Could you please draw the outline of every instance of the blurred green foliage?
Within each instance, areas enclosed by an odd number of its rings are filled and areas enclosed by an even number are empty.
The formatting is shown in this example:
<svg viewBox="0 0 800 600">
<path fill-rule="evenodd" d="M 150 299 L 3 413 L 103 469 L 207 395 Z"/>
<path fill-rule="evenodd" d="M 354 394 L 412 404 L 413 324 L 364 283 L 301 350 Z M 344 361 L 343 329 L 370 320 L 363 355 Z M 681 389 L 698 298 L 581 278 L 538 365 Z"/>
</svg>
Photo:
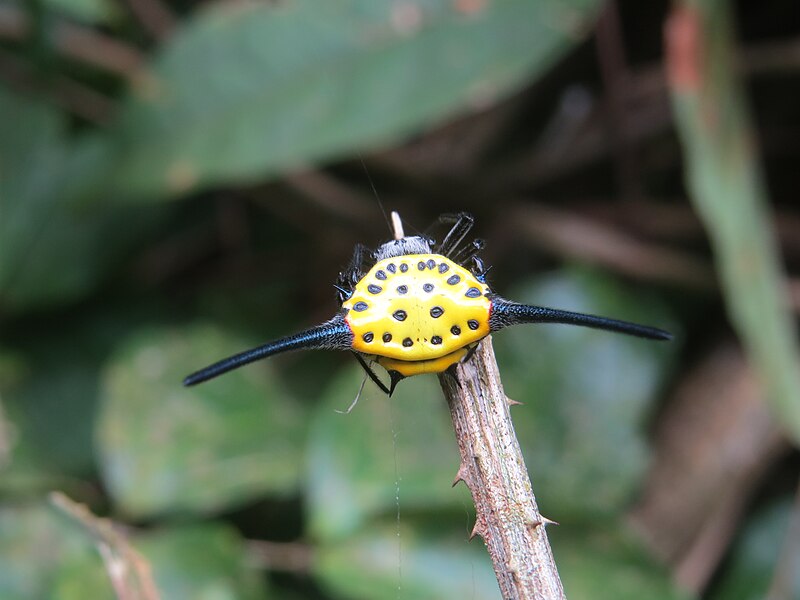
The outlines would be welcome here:
<svg viewBox="0 0 800 600">
<path fill-rule="evenodd" d="M 254 190 L 299 168 L 401 143 L 458 115 L 489 107 L 532 83 L 589 34 L 600 3 L 595 0 L 481 0 L 405 2 L 217 2 L 186 11 L 171 36 L 150 46 L 126 8 L 103 0 L 46 0 L 0 3 L 28 21 L 29 37 L 2 46 L 40 71 L 51 96 L 0 82 L 0 595 L 3 600 L 112 598 L 113 591 L 91 534 L 42 501 L 47 491 L 57 488 L 117 522 L 150 564 L 163 599 L 244 598 L 496 598 L 497 585 L 481 541 L 467 542 L 475 515 L 465 486 L 449 487 L 458 467 L 458 453 L 445 403 L 433 376 L 405 380 L 390 400 L 369 383 L 351 415 L 342 415 L 363 381 L 358 367 L 335 356 L 281 356 L 191 389 L 180 387 L 182 376 L 213 360 L 295 330 L 334 309 L 323 302 L 335 274 L 325 267 L 348 259 L 344 246 L 378 243 L 381 233 L 362 240 L 351 226 L 342 243 L 341 223 L 301 206 L 298 220 L 290 193 L 276 186 L 251 203 Z M 648 424 L 681 348 L 581 329 L 544 326 L 505 331 L 494 340 L 508 394 L 523 404 L 512 411 L 543 514 L 565 524 L 549 530 L 569 598 L 679 598 L 683 596 L 625 525 L 625 512 L 642 485 L 648 461 Z M 663 300 L 598 271 L 567 267 L 543 277 L 528 276 L 502 293 L 517 300 L 659 324 L 675 322 Z M 64 16 L 91 25 L 141 51 L 143 68 L 117 81 L 60 57 L 51 24 Z M 97 122 L 73 115 L 59 102 L 63 75 L 114 101 L 112 115 Z M 248 543 L 259 539 L 302 544 L 307 560 L 283 573 Z M 745 538 L 733 561 L 746 560 L 762 531 Z M 721 583 L 724 598 L 741 598 L 735 574 Z M 251 225 L 247 235 L 227 235 L 229 222 Z M 763 591 L 761 580 L 743 568 L 747 585 Z M 256 207 L 265 199 L 277 211 L 266 218 Z M 313 237 L 296 222 L 312 223 Z"/>
<path fill-rule="evenodd" d="M 783 283 L 784 275 L 774 234 L 771 227 L 766 186 L 754 148 L 754 133 L 746 107 L 744 94 L 735 78 L 732 14 L 727 2 L 716 0 L 685 1 L 686 10 L 697 11 L 695 18 L 706 34 L 698 42 L 698 80 L 690 84 L 675 82 L 672 95 L 677 127 L 687 153 L 687 182 L 699 214 L 704 220 L 715 248 L 720 277 L 725 287 L 728 310 L 766 386 L 769 399 L 784 426 L 796 442 L 800 441 L 800 352 L 793 318 L 787 305 Z M 715 106 L 713 114 L 709 113 L 708 106 Z"/>
<path fill-rule="evenodd" d="M 733 597 L 753 600 L 768 597 L 796 597 L 800 592 L 800 553 L 797 548 L 800 541 L 800 526 L 788 498 L 767 506 L 760 510 L 740 536 L 731 554 L 731 567 L 716 587 L 711 597 L 715 600 L 720 600 Z M 778 576 L 773 573 L 777 564 Z M 788 531 L 791 535 L 785 536 Z"/>
<path fill-rule="evenodd" d="M 571 40 L 571 36 L 592 13 L 596 0 L 573 0 L 569 2 L 513 0 L 485 4 L 477 15 L 460 14 L 451 2 L 439 1 L 402 5 L 355 0 L 340 5 L 300 0 L 277 7 L 252 2 L 233 8 L 224 4 L 200 11 L 169 42 L 138 82 L 109 133 L 109 189 L 116 194 L 154 199 L 216 183 L 275 174 L 336 154 L 371 147 L 406 134 L 439 117 L 504 95 L 544 69 Z"/>
</svg>

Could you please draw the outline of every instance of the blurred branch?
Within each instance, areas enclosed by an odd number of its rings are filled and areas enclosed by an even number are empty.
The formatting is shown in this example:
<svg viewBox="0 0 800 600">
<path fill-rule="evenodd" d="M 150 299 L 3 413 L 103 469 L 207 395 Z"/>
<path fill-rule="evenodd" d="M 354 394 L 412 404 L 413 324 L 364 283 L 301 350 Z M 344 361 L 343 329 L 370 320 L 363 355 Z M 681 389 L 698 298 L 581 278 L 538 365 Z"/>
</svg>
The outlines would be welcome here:
<svg viewBox="0 0 800 600">
<path fill-rule="evenodd" d="M 749 75 L 757 73 L 776 72 L 780 73 L 785 71 L 796 73 L 800 68 L 800 38 L 790 40 L 766 43 L 743 49 L 740 62 L 743 74 Z"/>
<path fill-rule="evenodd" d="M 596 41 L 601 73 L 604 85 L 608 117 L 606 128 L 611 150 L 614 157 L 617 183 L 622 197 L 628 200 L 637 200 L 642 194 L 635 149 L 631 143 L 628 131 L 627 106 L 627 90 L 630 74 L 625 60 L 624 39 L 621 30 L 618 5 L 615 0 L 608 0 L 598 19 L 596 33 Z"/>
<path fill-rule="evenodd" d="M 502 101 L 488 110 L 467 115 L 450 122 L 441 124 L 424 135 L 398 146 L 380 151 L 370 157 L 370 164 L 377 168 L 391 171 L 394 175 L 411 184 L 417 183 L 429 186 L 443 186 L 442 177 L 463 179 L 475 174 L 477 170 L 482 169 L 481 161 L 494 148 L 502 144 L 508 134 L 517 127 L 517 120 L 530 100 L 523 94 Z"/>
<path fill-rule="evenodd" d="M 768 600 L 789 600 L 793 597 L 796 574 L 795 567 L 800 556 L 800 485 L 798 484 L 793 505 L 789 515 L 789 521 L 780 555 L 767 596 Z"/>
<path fill-rule="evenodd" d="M 550 548 L 545 528 L 548 521 L 540 515 L 520 447 L 515 434 L 509 411 L 510 401 L 504 393 L 492 347 L 491 337 L 487 337 L 479 345 L 471 360 L 459 363 L 454 371 L 439 375 L 441 386 L 449 405 L 461 456 L 461 463 L 454 484 L 464 480 L 472 495 L 477 515 L 473 533 L 483 538 L 491 557 L 502 595 L 505 600 L 546 600 L 566 598 Z"/>
<path fill-rule="evenodd" d="M 160 596 L 152 576 L 150 565 L 130 544 L 124 535 L 118 531 L 110 520 L 99 518 L 92 514 L 85 505 L 76 503 L 60 492 L 51 492 L 50 497 L 51 504 L 63 513 L 84 527 L 93 538 L 104 563 L 116 595 L 119 600 L 159 600 Z"/>
<path fill-rule="evenodd" d="M 586 263 L 599 265 L 626 275 L 644 279 L 682 285 L 701 290 L 713 290 L 715 286 L 715 275 L 711 265 L 689 253 L 638 239 L 610 226 L 589 218 L 539 205 L 528 205 L 509 212 L 506 227 L 522 232 L 529 242 L 553 252 L 559 256 L 577 259 Z"/>
<path fill-rule="evenodd" d="M 39 77 L 33 68 L 11 53 L 0 49 L 0 76 L 17 88 L 28 92 L 37 93 L 47 92 L 49 100 L 54 102 L 67 111 L 92 123 L 103 124 L 109 120 L 115 105 L 111 99 L 89 87 L 64 76 L 56 75 L 45 81 Z"/>
<path fill-rule="evenodd" d="M 632 521 L 657 556 L 671 565 L 681 586 L 698 595 L 705 589 L 724 556 L 737 530 L 738 523 L 754 492 L 776 460 L 789 450 L 789 444 L 772 418 L 761 387 L 737 344 L 727 341 L 716 346 L 679 382 L 658 420 L 654 437 L 654 459 L 640 501 L 631 513 Z"/>
<path fill-rule="evenodd" d="M 733 325 L 741 337 L 750 358 L 764 382 L 768 397 L 777 418 L 796 441 L 800 441 L 800 377 L 797 367 L 800 357 L 793 320 L 786 303 L 786 283 L 775 241 L 770 227 L 768 201 L 755 150 L 756 146 L 741 92 L 734 75 L 730 7 L 725 0 L 684 1 L 676 6 L 666 26 L 665 37 L 669 81 L 677 127 L 684 151 L 687 182 L 693 202 L 708 231 L 715 253 L 726 301 Z"/>
<path fill-rule="evenodd" d="M 312 547 L 302 543 L 282 543 L 259 540 L 249 540 L 247 547 L 248 555 L 255 564 L 262 568 L 270 570 L 303 574 L 311 573 L 312 553 Z"/>
<path fill-rule="evenodd" d="M 615 149 L 614 138 L 608 135 L 607 126 L 608 120 L 602 114 L 606 107 L 597 105 L 588 110 L 581 121 L 563 132 L 566 138 L 556 142 L 551 139 L 544 143 L 535 143 L 525 155 L 506 163 L 486 175 L 485 180 L 500 185 L 537 185 L 572 172 L 586 165 L 613 156 Z M 623 96 L 625 137 L 626 143 L 634 146 L 643 141 L 670 130 L 673 125 L 668 99 L 668 87 L 664 66 L 660 63 L 631 72 L 620 89 Z M 732 57 L 735 61 L 733 67 L 738 74 L 748 77 L 767 73 L 797 72 L 800 68 L 800 38 L 783 41 L 762 43 L 738 49 Z M 554 152 L 554 147 L 562 150 Z"/>
<path fill-rule="evenodd" d="M 377 207 L 375 199 L 353 189 L 322 170 L 308 170 L 302 172 L 289 174 L 285 179 L 287 185 L 307 198 L 319 209 L 348 221 L 363 224 L 371 224 L 373 220 L 372 216 Z"/>
<path fill-rule="evenodd" d="M 159 0 L 127 0 L 133 13 L 147 31 L 157 40 L 162 41 L 168 37 L 174 29 L 176 25 L 176 19 L 173 13 L 164 3 Z"/>
<path fill-rule="evenodd" d="M 597 218 L 635 230 L 646 236 L 674 241 L 702 241 L 706 239 L 706 233 L 697 214 L 683 198 L 666 199 L 644 198 L 635 203 L 622 203 L 612 198 L 589 198 L 569 204 L 575 207 L 574 211 L 593 219 Z M 779 238 L 784 254 L 800 259 L 800 214 L 777 208 L 773 212 L 774 218 L 772 224 Z"/>
<path fill-rule="evenodd" d="M 144 58 L 140 51 L 134 47 L 90 28 L 62 21 L 55 24 L 48 33 L 48 38 L 53 48 L 66 57 L 129 79 L 143 66 Z M 31 23 L 25 12 L 17 6 L 2 4 L 0 8 L 0 39 L 19 41 L 25 40 L 31 33 Z"/>
<path fill-rule="evenodd" d="M 519 208 L 523 212 L 532 212 L 531 218 L 510 219 L 508 227 L 519 228 L 535 235 L 526 236 L 527 241 L 560 257 L 573 258 L 631 276 L 656 281 L 663 281 L 702 290 L 716 290 L 720 287 L 712 266 L 704 259 L 689 253 L 664 246 L 651 239 L 645 239 L 627 234 L 624 229 L 634 229 L 647 237 L 666 238 L 672 242 L 689 238 L 700 240 L 706 238 L 706 233 L 691 206 L 641 200 L 635 203 L 593 202 L 584 212 L 574 212 L 535 205 L 531 209 Z M 783 254 L 800 258 L 800 219 L 788 212 L 776 212 L 772 223 L 780 240 Z M 800 278 L 788 278 L 786 288 L 787 304 L 795 312 L 800 314 Z M 613 226 L 617 223 L 621 224 L 623 231 Z"/>
</svg>

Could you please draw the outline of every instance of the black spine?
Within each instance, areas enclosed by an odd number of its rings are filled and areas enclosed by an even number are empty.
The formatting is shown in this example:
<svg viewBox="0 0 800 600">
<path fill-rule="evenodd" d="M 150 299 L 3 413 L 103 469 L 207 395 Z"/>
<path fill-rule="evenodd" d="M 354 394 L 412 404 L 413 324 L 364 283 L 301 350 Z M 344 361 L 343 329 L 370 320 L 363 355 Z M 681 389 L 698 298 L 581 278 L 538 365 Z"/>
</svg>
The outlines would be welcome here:
<svg viewBox="0 0 800 600">
<path fill-rule="evenodd" d="M 495 296 L 492 300 L 492 310 L 489 321 L 491 332 L 516 324 L 533 323 L 557 323 L 581 326 L 605 330 L 655 340 L 669 340 L 673 338 L 669 332 L 656 328 L 604 317 L 549 308 L 519 304 Z"/>
<path fill-rule="evenodd" d="M 327 322 L 296 334 L 279 339 L 221 360 L 187 376 L 183 381 L 184 386 L 192 386 L 209 380 L 230 371 L 258 360 L 280 353 L 304 349 L 323 349 L 348 350 L 352 348 L 353 335 L 342 314 L 337 314 L 334 318 Z"/>
</svg>

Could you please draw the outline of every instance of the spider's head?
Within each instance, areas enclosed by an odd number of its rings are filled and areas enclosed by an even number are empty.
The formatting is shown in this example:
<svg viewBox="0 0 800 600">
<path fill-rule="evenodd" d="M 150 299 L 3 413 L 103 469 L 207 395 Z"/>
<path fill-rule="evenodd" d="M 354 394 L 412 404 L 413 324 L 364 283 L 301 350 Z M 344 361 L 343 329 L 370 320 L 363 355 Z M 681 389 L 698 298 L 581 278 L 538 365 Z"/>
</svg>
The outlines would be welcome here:
<svg viewBox="0 0 800 600">
<path fill-rule="evenodd" d="M 399 256 L 417 254 L 428 254 L 432 252 L 431 247 L 434 240 L 421 236 L 409 236 L 398 239 L 389 241 L 381 245 L 375 252 L 375 257 L 376 261 Z"/>
</svg>

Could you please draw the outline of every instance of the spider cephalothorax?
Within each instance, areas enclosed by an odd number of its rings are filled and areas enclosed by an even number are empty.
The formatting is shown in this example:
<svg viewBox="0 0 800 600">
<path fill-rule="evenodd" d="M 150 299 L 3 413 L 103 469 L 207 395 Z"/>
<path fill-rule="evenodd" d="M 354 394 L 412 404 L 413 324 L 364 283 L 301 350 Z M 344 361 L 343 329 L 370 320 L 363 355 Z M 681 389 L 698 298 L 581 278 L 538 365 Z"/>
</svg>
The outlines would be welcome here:
<svg viewBox="0 0 800 600">
<path fill-rule="evenodd" d="M 474 218 L 462 212 L 454 216 L 443 216 L 441 221 L 454 223 L 441 244 L 421 236 L 402 237 L 385 243 L 372 253 L 362 245 L 357 245 L 349 267 L 340 274 L 335 286 L 341 307 L 332 319 L 320 325 L 222 360 L 188 376 L 184 385 L 194 385 L 256 360 L 282 352 L 301 349 L 328 349 L 351 350 L 372 380 L 390 396 L 400 379 L 417 374 L 442 372 L 469 356 L 480 341 L 490 333 L 514 324 L 546 322 L 588 326 L 658 340 L 670 339 L 671 335 L 663 330 L 607 318 L 511 302 L 494 294 L 484 280 L 486 271 L 477 255 L 484 245 L 481 239 L 462 247 L 462 242 L 472 227 Z M 387 388 L 370 367 L 373 362 L 380 365 L 390 374 L 391 382 Z"/>
</svg>

